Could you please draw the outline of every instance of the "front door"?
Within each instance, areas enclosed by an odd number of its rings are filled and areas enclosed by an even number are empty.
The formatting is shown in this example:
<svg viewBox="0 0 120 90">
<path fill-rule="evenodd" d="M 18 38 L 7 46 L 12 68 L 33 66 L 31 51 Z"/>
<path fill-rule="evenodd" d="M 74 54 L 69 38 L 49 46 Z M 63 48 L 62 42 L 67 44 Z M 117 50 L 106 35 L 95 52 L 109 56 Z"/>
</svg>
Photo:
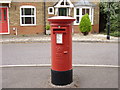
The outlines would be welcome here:
<svg viewBox="0 0 120 90">
<path fill-rule="evenodd" d="M 8 34 L 9 33 L 8 30 L 8 8 L 6 7 L 0 7 L 0 34 Z"/>
</svg>

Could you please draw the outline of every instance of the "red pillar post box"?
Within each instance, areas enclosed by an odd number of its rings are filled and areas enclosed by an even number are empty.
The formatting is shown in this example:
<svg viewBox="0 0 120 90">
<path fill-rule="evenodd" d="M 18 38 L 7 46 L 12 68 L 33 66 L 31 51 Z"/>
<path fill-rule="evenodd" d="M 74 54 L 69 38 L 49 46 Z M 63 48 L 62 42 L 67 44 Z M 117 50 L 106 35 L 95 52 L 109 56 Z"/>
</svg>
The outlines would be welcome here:
<svg viewBox="0 0 120 90">
<path fill-rule="evenodd" d="M 65 85 L 69 84 L 73 81 L 72 76 L 73 78 L 72 71 L 72 23 L 75 19 L 71 17 L 63 16 L 54 16 L 56 17 L 49 18 L 48 21 L 50 22 L 51 28 L 51 52 L 52 56 L 51 54 L 52 59 L 51 57 L 52 62 L 51 73 L 51 82 L 56 85 Z"/>
</svg>

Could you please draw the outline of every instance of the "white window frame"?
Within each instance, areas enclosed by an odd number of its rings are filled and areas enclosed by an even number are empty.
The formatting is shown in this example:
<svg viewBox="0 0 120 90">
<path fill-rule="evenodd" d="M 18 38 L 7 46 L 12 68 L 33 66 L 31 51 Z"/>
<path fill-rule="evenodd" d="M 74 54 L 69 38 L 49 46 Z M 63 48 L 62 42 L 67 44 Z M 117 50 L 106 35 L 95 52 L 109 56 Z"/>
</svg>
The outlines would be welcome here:
<svg viewBox="0 0 120 90">
<path fill-rule="evenodd" d="M 48 7 L 48 14 L 54 14 L 54 7 Z M 52 12 L 50 12 L 50 9 L 52 9 Z"/>
<path fill-rule="evenodd" d="M 36 7 L 34 6 L 27 5 L 25 6 L 21 6 L 20 9 L 20 26 L 35 26 L 36 24 Z M 34 8 L 34 15 L 22 15 L 22 8 Z M 22 17 L 34 17 L 34 24 L 22 24 Z"/>
<path fill-rule="evenodd" d="M 89 9 L 89 17 L 92 25 L 93 25 L 94 13 L 94 8 L 90 7 L 75 7 L 74 10 L 74 18 L 79 17 L 79 23 L 76 23 L 76 19 L 74 22 L 74 25 L 79 25 L 80 22 L 83 15 L 82 14 L 82 9 Z M 76 10 L 79 9 L 79 15 L 76 15 Z"/>
</svg>

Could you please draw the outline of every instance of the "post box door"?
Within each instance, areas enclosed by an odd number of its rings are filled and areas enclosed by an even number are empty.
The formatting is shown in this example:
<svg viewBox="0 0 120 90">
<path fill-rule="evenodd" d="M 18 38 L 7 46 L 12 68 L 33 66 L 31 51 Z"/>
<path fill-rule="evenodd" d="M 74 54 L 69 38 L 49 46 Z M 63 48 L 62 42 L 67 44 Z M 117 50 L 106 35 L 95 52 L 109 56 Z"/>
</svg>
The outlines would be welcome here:
<svg viewBox="0 0 120 90">
<path fill-rule="evenodd" d="M 69 50 L 70 50 L 69 46 L 70 48 L 69 43 L 69 36 L 66 30 L 67 29 L 60 31 L 60 28 L 57 33 L 57 30 L 55 33 L 53 32 L 55 34 L 51 35 L 53 36 L 53 40 L 55 41 L 52 41 L 54 46 L 52 46 L 53 50 L 53 51 L 55 54 L 53 56 L 54 60 L 53 58 L 54 61 L 51 63 L 53 63 L 52 67 L 53 65 L 53 69 L 54 71 L 54 67 L 56 71 L 56 69 L 63 71 L 66 70 L 71 69 L 72 65 L 71 67 L 71 63 L 72 63 L 70 59 L 70 54 L 71 54 Z M 55 51 L 54 49 L 55 47 Z M 65 32 L 62 32 L 63 31 Z"/>
</svg>

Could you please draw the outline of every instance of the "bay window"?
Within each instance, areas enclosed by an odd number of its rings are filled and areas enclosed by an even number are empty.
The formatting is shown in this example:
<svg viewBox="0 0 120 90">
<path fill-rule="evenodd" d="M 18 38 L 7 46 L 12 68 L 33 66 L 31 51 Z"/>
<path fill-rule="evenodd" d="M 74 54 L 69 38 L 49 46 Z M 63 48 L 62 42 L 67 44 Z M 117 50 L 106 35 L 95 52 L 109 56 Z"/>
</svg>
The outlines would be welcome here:
<svg viewBox="0 0 120 90">
<path fill-rule="evenodd" d="M 83 15 L 84 16 L 86 14 L 88 14 L 91 22 L 93 25 L 93 13 L 94 9 L 90 7 L 76 7 L 74 10 L 74 16 L 76 19 L 77 20 L 73 23 L 76 25 L 79 25 L 80 22 Z"/>
</svg>

